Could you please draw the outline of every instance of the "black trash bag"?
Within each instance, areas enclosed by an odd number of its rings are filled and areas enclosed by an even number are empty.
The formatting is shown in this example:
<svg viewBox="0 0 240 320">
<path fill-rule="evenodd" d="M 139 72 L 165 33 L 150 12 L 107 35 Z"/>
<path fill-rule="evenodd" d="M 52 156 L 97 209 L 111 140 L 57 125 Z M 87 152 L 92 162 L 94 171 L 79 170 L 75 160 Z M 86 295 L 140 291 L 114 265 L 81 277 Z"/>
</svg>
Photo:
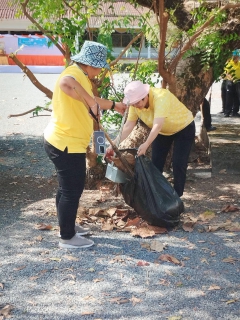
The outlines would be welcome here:
<svg viewBox="0 0 240 320">
<path fill-rule="evenodd" d="M 134 177 L 126 183 L 120 185 L 120 189 L 126 203 L 134 209 L 138 215 L 150 224 L 157 226 L 164 227 L 169 230 L 177 226 L 180 220 L 180 214 L 184 211 L 184 207 L 183 203 L 174 189 L 162 174 L 155 166 L 150 159 L 143 155 L 136 158 Z"/>
</svg>

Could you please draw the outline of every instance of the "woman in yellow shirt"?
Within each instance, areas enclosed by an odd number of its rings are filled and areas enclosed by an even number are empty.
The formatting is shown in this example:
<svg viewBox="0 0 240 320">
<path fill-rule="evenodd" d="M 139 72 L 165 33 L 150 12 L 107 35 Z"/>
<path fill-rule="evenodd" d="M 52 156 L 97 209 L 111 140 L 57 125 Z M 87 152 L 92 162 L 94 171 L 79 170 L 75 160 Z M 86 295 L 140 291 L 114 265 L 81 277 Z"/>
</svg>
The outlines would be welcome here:
<svg viewBox="0 0 240 320">
<path fill-rule="evenodd" d="M 120 142 L 127 138 L 135 126 L 138 119 L 141 119 L 151 130 L 149 135 L 144 143 L 139 146 L 138 151 L 138 156 L 144 155 L 152 143 L 152 162 L 162 173 L 167 155 L 173 142 L 174 142 L 173 155 L 172 159 L 174 180 L 174 188 L 180 197 L 183 195 L 188 159 L 195 136 L 195 125 L 192 112 L 188 109 L 168 90 L 160 88 L 150 88 L 149 84 L 144 84 L 140 81 L 133 81 L 127 85 L 124 91 L 124 103 L 129 103 L 130 107 L 128 117 L 123 129 Z M 111 158 L 113 154 L 112 148 L 108 147 L 106 154 L 106 158 Z M 117 137 L 114 142 L 118 139 Z"/>
<path fill-rule="evenodd" d="M 240 117 L 239 112 L 238 114 L 240 102 L 240 67 L 239 54 L 237 50 L 235 50 L 232 55 L 232 59 L 229 60 L 226 65 L 224 69 L 225 73 L 225 84 L 226 88 L 225 101 L 225 106 L 224 117 L 230 117 L 228 116 L 236 117 Z"/>
<path fill-rule="evenodd" d="M 106 61 L 107 55 L 107 48 L 99 43 L 91 41 L 85 41 L 80 52 L 71 58 L 73 64 L 65 69 L 59 77 L 54 88 L 52 104 L 53 108 L 51 119 L 44 132 L 44 145 L 46 153 L 56 168 L 59 186 L 56 197 L 56 204 L 61 236 L 59 246 L 63 248 L 83 248 L 93 246 L 94 242 L 81 236 L 88 233 L 89 229 L 75 225 L 76 216 L 80 198 L 84 188 L 86 171 L 86 148 L 88 147 L 93 130 L 93 119 L 88 112 L 91 111 L 93 115 L 97 116 L 99 109 L 114 109 L 122 114 L 126 110 L 126 105 L 120 102 L 116 102 L 94 97 L 92 86 L 90 80 L 96 77 L 101 72 L 102 68 L 110 68 Z"/>
</svg>

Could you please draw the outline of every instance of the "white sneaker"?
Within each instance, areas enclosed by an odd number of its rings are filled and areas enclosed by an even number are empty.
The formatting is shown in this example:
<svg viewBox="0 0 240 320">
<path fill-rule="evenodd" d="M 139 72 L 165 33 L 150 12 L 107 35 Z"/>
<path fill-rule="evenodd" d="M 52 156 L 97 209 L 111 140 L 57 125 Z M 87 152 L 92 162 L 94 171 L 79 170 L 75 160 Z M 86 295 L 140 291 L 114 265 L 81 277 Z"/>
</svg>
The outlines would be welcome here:
<svg viewBox="0 0 240 320">
<path fill-rule="evenodd" d="M 94 245 L 94 242 L 91 240 L 89 240 L 81 236 L 77 233 L 72 237 L 72 238 L 68 240 L 60 239 L 59 243 L 59 247 L 62 248 L 75 248 L 77 249 L 90 247 L 90 246 Z"/>
<path fill-rule="evenodd" d="M 86 235 L 90 233 L 90 228 L 84 228 L 78 225 L 75 225 L 75 232 L 82 236 L 82 235 Z M 59 237 L 61 237 L 60 232 L 59 233 Z"/>
</svg>

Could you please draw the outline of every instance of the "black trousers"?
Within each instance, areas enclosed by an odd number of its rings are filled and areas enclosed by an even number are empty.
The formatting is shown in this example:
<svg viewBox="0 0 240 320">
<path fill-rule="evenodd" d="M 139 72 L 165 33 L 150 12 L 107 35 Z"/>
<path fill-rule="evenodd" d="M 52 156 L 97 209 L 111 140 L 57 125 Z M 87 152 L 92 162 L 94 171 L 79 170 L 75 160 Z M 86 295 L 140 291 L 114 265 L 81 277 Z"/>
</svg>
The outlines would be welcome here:
<svg viewBox="0 0 240 320">
<path fill-rule="evenodd" d="M 173 142 L 174 142 L 173 151 L 172 161 L 174 180 L 174 188 L 179 196 L 179 197 L 183 195 L 184 188 L 186 179 L 186 174 L 189 156 L 194 141 L 195 135 L 195 123 L 194 121 L 185 128 L 179 132 L 170 136 L 167 136 L 159 134 L 153 142 L 152 145 L 152 162 L 162 173 L 167 155 L 170 149 Z"/>
<path fill-rule="evenodd" d="M 221 86 L 221 91 L 222 107 L 222 112 L 225 113 L 226 105 L 226 81 L 228 80 L 223 80 Z"/>
<path fill-rule="evenodd" d="M 202 118 L 203 124 L 204 126 L 207 130 L 211 128 L 212 124 L 212 120 L 210 110 L 210 104 L 209 102 L 205 97 L 201 107 Z"/>
<path fill-rule="evenodd" d="M 239 111 L 239 101 L 237 92 L 237 88 L 236 84 L 229 80 L 226 80 L 226 98 L 225 113 L 226 115 L 235 114 Z"/>
<path fill-rule="evenodd" d="M 44 147 L 47 154 L 49 158 L 53 163 L 56 169 L 58 181 L 58 188 L 56 196 L 56 206 L 58 218 L 60 229 L 60 234 L 62 239 L 71 239 L 75 234 L 75 222 L 80 198 L 84 189 L 86 174 L 86 153 L 68 153 L 67 147 L 63 152 L 53 146 L 44 139 Z"/>
</svg>

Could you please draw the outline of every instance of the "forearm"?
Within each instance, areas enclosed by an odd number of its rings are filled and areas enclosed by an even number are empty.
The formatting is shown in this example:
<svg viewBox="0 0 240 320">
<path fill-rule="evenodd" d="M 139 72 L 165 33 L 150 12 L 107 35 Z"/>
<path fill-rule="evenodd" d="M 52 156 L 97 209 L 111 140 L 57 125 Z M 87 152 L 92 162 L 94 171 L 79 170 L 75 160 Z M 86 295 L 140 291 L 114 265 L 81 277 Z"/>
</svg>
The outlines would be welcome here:
<svg viewBox="0 0 240 320">
<path fill-rule="evenodd" d="M 159 133 L 162 127 L 164 120 L 164 118 L 159 118 L 154 120 L 153 126 L 150 132 L 148 137 L 145 142 L 148 148 L 151 144 L 155 139 Z"/>
<path fill-rule="evenodd" d="M 100 108 L 100 109 L 104 110 L 108 110 L 112 108 L 113 104 L 113 101 L 105 99 L 99 97 L 95 97 L 97 103 L 99 104 Z M 116 103 L 115 104 L 116 106 Z"/>
<path fill-rule="evenodd" d="M 123 129 L 120 137 L 119 135 L 114 139 L 114 143 L 115 145 L 118 141 L 120 143 L 126 139 L 132 131 L 136 123 L 135 121 L 128 121 L 124 124 Z"/>
</svg>

